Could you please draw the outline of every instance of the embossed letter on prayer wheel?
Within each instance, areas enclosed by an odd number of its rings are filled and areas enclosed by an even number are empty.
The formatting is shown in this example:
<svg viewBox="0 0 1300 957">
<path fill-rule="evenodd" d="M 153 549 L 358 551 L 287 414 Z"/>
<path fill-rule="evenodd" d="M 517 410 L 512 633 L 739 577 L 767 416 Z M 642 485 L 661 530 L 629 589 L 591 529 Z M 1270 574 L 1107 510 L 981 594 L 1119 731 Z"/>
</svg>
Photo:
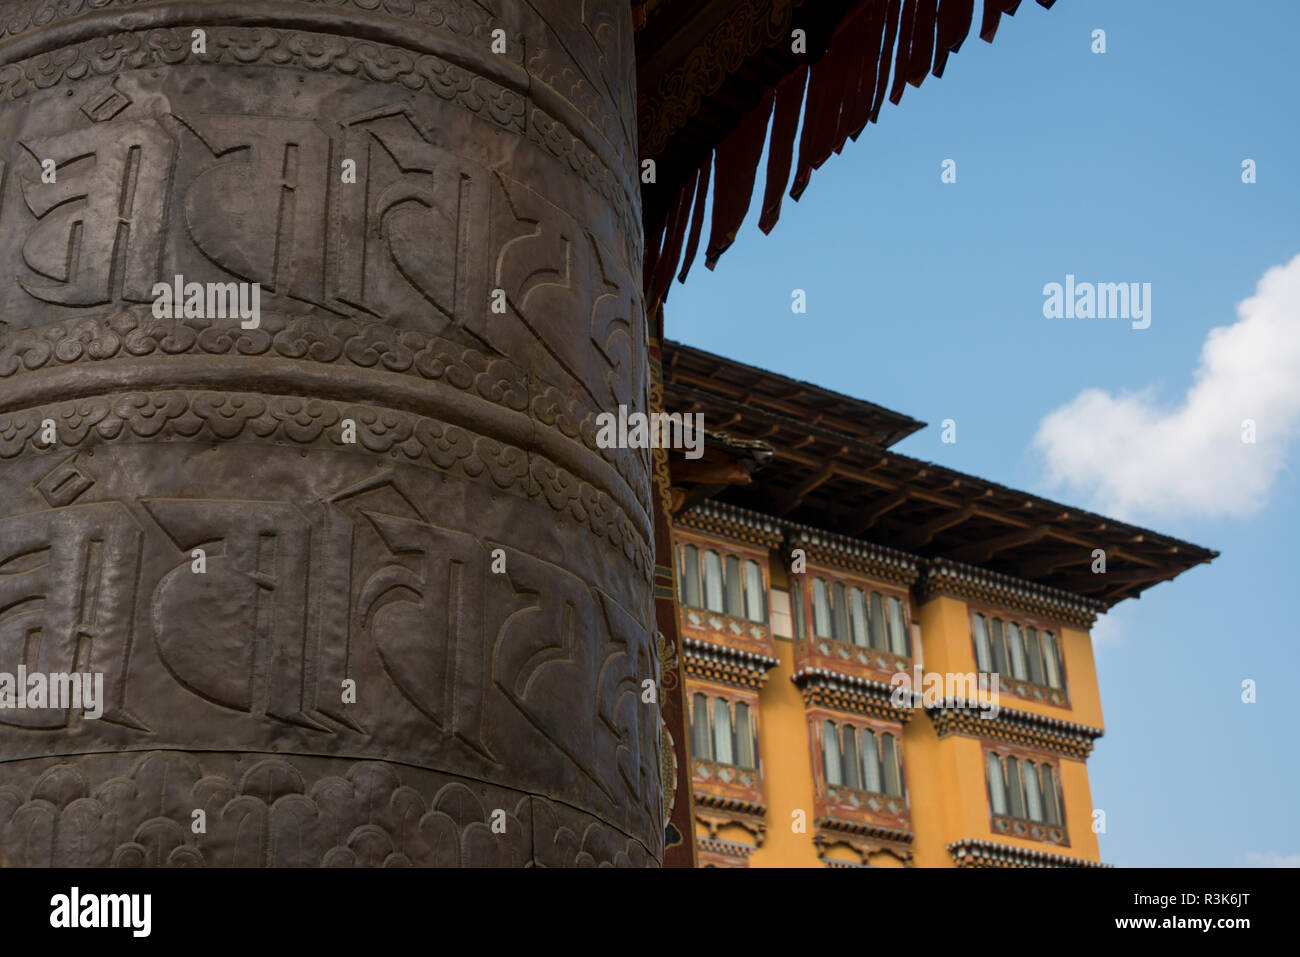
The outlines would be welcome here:
<svg viewBox="0 0 1300 957">
<path fill-rule="evenodd" d="M 647 407 L 647 331 L 638 278 L 641 254 L 631 22 L 627 2 L 554 0 L 229 0 L 21 0 L 0 5 L 0 699 L 0 865 L 488 865 L 657 864 L 663 848 L 659 709 L 641 691 L 658 673 L 651 619 L 652 558 L 648 454 L 597 446 L 598 413 Z"/>
</svg>

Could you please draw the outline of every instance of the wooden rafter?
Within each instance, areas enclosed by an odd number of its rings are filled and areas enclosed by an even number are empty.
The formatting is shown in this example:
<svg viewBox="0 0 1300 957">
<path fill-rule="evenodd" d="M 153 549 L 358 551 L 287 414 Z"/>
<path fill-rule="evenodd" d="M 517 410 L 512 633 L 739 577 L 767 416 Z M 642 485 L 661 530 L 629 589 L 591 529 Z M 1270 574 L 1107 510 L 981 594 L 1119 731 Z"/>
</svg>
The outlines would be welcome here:
<svg viewBox="0 0 1300 957">
<path fill-rule="evenodd" d="M 798 507 L 809 493 L 832 478 L 836 473 L 836 464 L 833 460 L 826 462 L 822 468 L 799 483 L 781 500 L 774 507 L 775 515 L 784 516 Z"/>
<path fill-rule="evenodd" d="M 1018 529 L 997 537 L 985 539 L 957 549 L 951 552 L 946 556 L 958 561 L 978 564 L 987 561 L 1000 551 L 1038 541 L 1050 533 L 1049 525 L 1039 524 L 1031 527 Z"/>
</svg>

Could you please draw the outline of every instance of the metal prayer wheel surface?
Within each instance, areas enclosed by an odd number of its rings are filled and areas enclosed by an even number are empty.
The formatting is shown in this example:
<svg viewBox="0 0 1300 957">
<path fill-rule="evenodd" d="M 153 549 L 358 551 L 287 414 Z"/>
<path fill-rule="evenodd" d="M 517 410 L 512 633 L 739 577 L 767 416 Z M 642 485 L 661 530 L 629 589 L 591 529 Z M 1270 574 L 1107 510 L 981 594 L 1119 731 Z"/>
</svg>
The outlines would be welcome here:
<svg viewBox="0 0 1300 957">
<path fill-rule="evenodd" d="M 102 717 L 82 708 L 0 708 L 0 865 L 657 864 L 663 848 L 659 709 L 642 692 L 659 675 L 651 622 L 650 458 L 596 445 L 597 413 L 647 407 L 647 330 L 641 293 L 632 28 L 625 1 L 284 0 L 278 2 L 46 0 L 0 4 L 0 674 L 103 674 Z M 255 323 L 232 304 L 255 283 L 260 300 Z M 179 288 L 185 301 L 166 305 L 161 287 Z"/>
</svg>

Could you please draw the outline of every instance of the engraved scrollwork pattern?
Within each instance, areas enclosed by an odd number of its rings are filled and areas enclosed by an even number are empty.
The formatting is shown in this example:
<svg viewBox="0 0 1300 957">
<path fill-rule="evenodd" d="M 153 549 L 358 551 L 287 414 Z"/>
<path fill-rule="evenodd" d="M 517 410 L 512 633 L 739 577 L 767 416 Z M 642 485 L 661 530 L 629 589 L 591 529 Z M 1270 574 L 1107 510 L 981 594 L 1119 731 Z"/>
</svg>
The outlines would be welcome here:
<svg viewBox="0 0 1300 957">
<path fill-rule="evenodd" d="M 621 551 L 648 581 L 653 572 L 651 549 L 626 513 L 605 493 L 544 458 L 451 425 L 397 410 L 345 404 L 321 399 L 237 393 L 160 391 L 89 397 L 0 415 L 0 460 L 41 451 L 42 421 L 54 421 L 61 451 L 85 444 L 172 436 L 192 439 L 290 442 L 341 450 L 357 449 L 456 474 L 470 480 L 490 480 L 498 490 L 545 503 L 554 511 L 566 514 Z M 346 418 L 356 423 L 356 444 L 344 444 L 338 426 Z"/>
<path fill-rule="evenodd" d="M 601 447 L 596 441 L 596 409 L 590 402 L 550 385 L 531 383 L 516 363 L 413 330 L 401 330 L 382 323 L 347 319 L 327 320 L 303 317 L 264 316 L 260 328 L 247 330 L 202 319 L 176 319 L 124 313 L 106 319 L 80 318 L 11 332 L 0 338 L 0 380 L 40 371 L 50 366 L 154 356 L 203 355 L 275 356 L 324 364 L 337 363 L 415 376 L 444 383 L 515 411 L 529 411 L 539 422 L 582 444 L 612 465 L 642 502 L 650 496 L 648 474 L 634 451 Z"/>
</svg>

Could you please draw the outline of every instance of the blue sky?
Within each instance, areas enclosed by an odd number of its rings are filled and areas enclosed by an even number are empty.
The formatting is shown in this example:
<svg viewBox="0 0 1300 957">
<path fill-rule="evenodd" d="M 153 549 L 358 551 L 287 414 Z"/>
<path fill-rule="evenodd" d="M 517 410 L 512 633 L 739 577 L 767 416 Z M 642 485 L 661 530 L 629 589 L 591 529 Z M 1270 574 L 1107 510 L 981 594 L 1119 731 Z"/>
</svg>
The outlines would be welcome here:
<svg viewBox="0 0 1300 957">
<path fill-rule="evenodd" d="M 1267 271 L 1300 256 L 1300 128 L 1294 60 L 1300 5 L 1286 0 L 1243 0 L 1230 6 L 1206 1 L 1060 0 L 1050 12 L 1026 0 L 1015 18 L 1003 19 L 994 45 L 970 36 L 941 79 L 928 78 L 817 172 L 800 202 L 785 200 L 779 225 L 764 237 L 754 211 L 712 274 L 698 260 L 685 286 L 674 285 L 666 309 L 668 337 L 881 404 L 931 424 L 897 446 L 900 452 L 1136 522 L 1223 552 L 1220 558 L 1116 607 L 1095 634 L 1106 731 L 1089 762 L 1094 806 L 1107 812 L 1102 858 L 1119 866 L 1245 866 L 1300 861 L 1299 771 L 1291 724 L 1299 664 L 1294 603 L 1300 521 L 1296 473 L 1300 411 L 1300 263 L 1278 278 L 1257 305 L 1237 314 Z M 1045 319 L 1043 286 L 1069 273 L 1084 282 L 1151 282 L 1151 326 L 1137 331 L 1122 319 Z M 1225 442 L 1216 418 L 1256 420 L 1257 443 Z M 1216 358 L 1201 362 L 1208 333 L 1254 316 L 1221 340 Z M 806 290 L 807 314 L 791 314 L 791 291 Z M 940 422 L 957 422 L 957 443 L 940 443 Z M 941 162 L 957 163 L 957 183 L 940 183 Z M 1256 161 L 1257 183 L 1243 185 L 1241 163 Z M 1106 30 L 1106 54 L 1090 52 L 1096 28 Z M 1241 702 L 1244 679 L 1256 681 L 1257 703 Z M 1046 417 L 1060 412 L 1037 445 Z"/>
</svg>

